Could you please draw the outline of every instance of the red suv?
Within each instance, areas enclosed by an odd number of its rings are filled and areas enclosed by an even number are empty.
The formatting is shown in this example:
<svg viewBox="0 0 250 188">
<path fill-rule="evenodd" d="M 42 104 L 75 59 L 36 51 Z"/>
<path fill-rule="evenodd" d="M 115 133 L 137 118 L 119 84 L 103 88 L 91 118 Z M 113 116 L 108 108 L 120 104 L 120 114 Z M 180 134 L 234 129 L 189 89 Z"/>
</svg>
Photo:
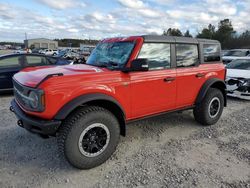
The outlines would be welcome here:
<svg viewBox="0 0 250 188">
<path fill-rule="evenodd" d="M 216 41 L 190 38 L 159 36 L 150 36 L 135 36 L 124 38 L 112 38 L 102 40 L 92 52 L 85 65 L 69 65 L 57 67 L 51 66 L 35 68 L 28 68 L 16 74 L 13 79 L 15 99 L 11 103 L 10 110 L 14 112 L 18 119 L 18 125 L 32 132 L 45 136 L 57 136 L 59 149 L 73 166 L 82 169 L 92 168 L 103 163 L 110 157 L 117 147 L 120 135 L 125 136 L 127 123 L 139 119 L 174 111 L 180 111 L 188 109 L 193 109 L 195 119 L 203 125 L 212 125 L 218 121 L 226 104 L 225 68 L 221 61 L 220 52 L 220 43 Z"/>
</svg>

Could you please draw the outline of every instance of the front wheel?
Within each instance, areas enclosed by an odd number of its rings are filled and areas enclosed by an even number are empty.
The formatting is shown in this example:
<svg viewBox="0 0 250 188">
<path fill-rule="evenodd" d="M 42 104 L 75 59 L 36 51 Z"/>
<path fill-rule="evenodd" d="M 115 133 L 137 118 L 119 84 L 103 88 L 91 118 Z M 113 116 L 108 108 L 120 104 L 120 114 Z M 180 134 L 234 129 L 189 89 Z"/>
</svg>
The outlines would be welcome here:
<svg viewBox="0 0 250 188">
<path fill-rule="evenodd" d="M 75 167 L 81 169 L 87 169 L 95 167 L 101 164 L 107 160 L 113 153 L 118 145 L 120 133 L 120 129 L 119 124 L 116 118 L 112 113 L 105 109 L 100 107 L 94 106 L 86 106 L 78 109 L 65 121 L 59 131 L 58 140 L 58 144 L 60 152 L 64 154 L 69 163 Z"/>
<path fill-rule="evenodd" d="M 216 123 L 220 118 L 222 114 L 224 106 L 224 97 L 222 93 L 219 89 L 214 88 L 210 88 L 207 92 L 204 98 L 201 102 L 201 103 L 196 105 L 193 112 L 194 114 L 195 120 L 203 125 L 212 125 Z"/>
</svg>

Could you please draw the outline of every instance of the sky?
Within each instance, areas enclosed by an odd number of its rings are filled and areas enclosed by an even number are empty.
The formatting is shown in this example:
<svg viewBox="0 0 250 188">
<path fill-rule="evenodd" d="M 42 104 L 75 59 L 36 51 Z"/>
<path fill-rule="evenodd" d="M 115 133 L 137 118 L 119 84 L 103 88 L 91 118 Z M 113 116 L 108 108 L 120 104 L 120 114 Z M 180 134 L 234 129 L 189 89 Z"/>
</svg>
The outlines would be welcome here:
<svg viewBox="0 0 250 188">
<path fill-rule="evenodd" d="M 204 27 L 210 23 L 217 26 L 219 21 L 225 18 L 231 19 L 235 30 L 241 32 L 250 28 L 250 0 L 0 0 L 0 41 L 6 41 L 23 42 L 26 32 L 28 38 L 47 38 L 51 39 L 60 38 L 97 39 L 118 36 L 123 36 L 147 34 L 161 34 L 169 28 L 179 28 L 183 32 L 189 30 L 194 36 Z"/>
</svg>

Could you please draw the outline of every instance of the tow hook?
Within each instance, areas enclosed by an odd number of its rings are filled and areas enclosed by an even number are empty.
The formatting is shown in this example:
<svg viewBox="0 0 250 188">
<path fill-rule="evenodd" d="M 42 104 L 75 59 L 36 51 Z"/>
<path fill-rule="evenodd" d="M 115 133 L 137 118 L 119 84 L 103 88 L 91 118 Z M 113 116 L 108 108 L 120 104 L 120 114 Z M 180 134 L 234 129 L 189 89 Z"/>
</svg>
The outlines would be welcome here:
<svg viewBox="0 0 250 188">
<path fill-rule="evenodd" d="M 22 127 L 24 126 L 22 120 L 18 120 L 17 122 L 17 126 L 18 124 L 21 128 Z"/>
<path fill-rule="evenodd" d="M 10 111 L 13 112 L 14 112 L 14 109 L 11 105 L 10 107 Z"/>
</svg>

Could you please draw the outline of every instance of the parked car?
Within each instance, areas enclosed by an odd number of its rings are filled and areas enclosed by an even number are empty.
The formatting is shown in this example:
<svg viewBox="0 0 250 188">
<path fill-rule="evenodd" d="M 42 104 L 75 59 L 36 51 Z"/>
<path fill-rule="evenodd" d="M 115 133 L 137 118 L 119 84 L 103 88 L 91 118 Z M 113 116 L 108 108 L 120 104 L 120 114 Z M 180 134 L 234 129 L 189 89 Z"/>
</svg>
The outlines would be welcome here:
<svg viewBox="0 0 250 188">
<path fill-rule="evenodd" d="M 224 64 L 228 64 L 229 63 L 233 60 L 241 58 L 246 58 L 244 57 L 250 56 L 250 50 L 248 49 L 232 49 L 234 50 L 230 50 L 225 53 L 222 58 Z"/>
<path fill-rule="evenodd" d="M 13 88 L 12 80 L 12 76 L 19 71 L 24 68 L 38 66 L 59 65 L 66 65 L 71 63 L 71 62 L 61 58 L 49 57 L 43 55 L 33 54 L 12 54 L 10 55 L 6 55 L 0 56 L 0 93 L 6 92 L 7 91 L 11 91 Z"/>
<path fill-rule="evenodd" d="M 229 50 L 222 50 L 221 53 L 222 58 L 226 53 L 228 53 Z"/>
<path fill-rule="evenodd" d="M 46 55 L 49 56 L 56 56 L 58 54 L 58 50 L 46 49 L 41 53 Z"/>
<path fill-rule="evenodd" d="M 32 53 L 39 53 L 40 49 L 38 48 L 34 48 L 33 50 L 32 48 Z"/>
<path fill-rule="evenodd" d="M 226 79 L 227 91 L 228 96 L 236 97 L 238 98 L 250 100 L 250 58 L 248 59 L 246 59 L 234 60 L 226 66 L 227 70 L 227 75 Z"/>
<path fill-rule="evenodd" d="M 42 68 L 32 68 L 15 74 L 13 78 L 15 98 L 11 103 L 10 110 L 16 114 L 19 126 L 42 136 L 57 136 L 59 149 L 65 155 L 67 160 L 74 166 L 81 169 L 88 169 L 100 165 L 111 156 L 119 142 L 120 134 L 126 136 L 126 123 L 148 117 L 174 111 L 180 111 L 193 108 L 194 118 L 202 125 L 211 125 L 216 123 L 222 114 L 224 106 L 226 106 L 225 66 L 221 63 L 220 52 L 220 43 L 213 40 L 163 36 L 151 36 L 147 35 L 134 37 L 103 39 L 92 52 L 85 65 L 66 66 Z M 218 49 L 209 56 L 207 48 Z M 206 58 L 203 56 L 206 51 Z"/>
<path fill-rule="evenodd" d="M 33 53 L 32 52 L 32 50 L 30 49 L 21 49 L 14 51 L 14 53 L 19 54 Z"/>
<path fill-rule="evenodd" d="M 67 51 L 63 56 L 63 58 L 70 60 L 73 60 L 75 58 L 80 58 L 80 54 L 72 51 Z"/>
<path fill-rule="evenodd" d="M 64 56 L 68 51 L 69 50 L 60 50 L 59 49 L 58 54 L 55 55 L 55 57 L 59 57 L 63 58 Z"/>
<path fill-rule="evenodd" d="M 85 46 L 87 47 L 83 47 L 80 51 L 80 54 L 84 56 L 89 56 L 94 49 L 96 47 L 92 46 Z"/>
<path fill-rule="evenodd" d="M 45 50 L 47 49 L 41 49 L 37 52 L 40 54 L 45 54 Z"/>
</svg>

